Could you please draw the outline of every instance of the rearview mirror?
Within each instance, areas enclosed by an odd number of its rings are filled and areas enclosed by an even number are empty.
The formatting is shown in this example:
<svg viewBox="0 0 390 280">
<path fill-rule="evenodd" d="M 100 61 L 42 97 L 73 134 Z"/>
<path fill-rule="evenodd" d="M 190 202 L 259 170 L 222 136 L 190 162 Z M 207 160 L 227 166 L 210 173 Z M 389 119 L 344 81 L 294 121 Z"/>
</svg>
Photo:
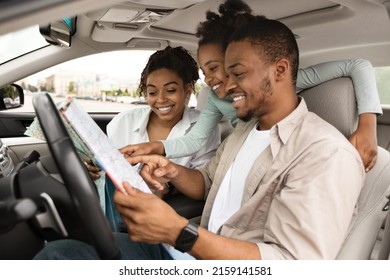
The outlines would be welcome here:
<svg viewBox="0 0 390 280">
<path fill-rule="evenodd" d="M 19 85 L 13 84 L 6 86 L 2 88 L 0 88 L 0 110 L 5 110 L 19 107 L 23 106 L 24 102 L 24 91 Z"/>
<path fill-rule="evenodd" d="M 76 18 L 65 18 L 65 19 L 53 22 L 46 25 L 40 25 L 39 28 L 41 34 L 49 44 L 60 46 L 58 47 L 70 48 L 71 44 L 71 37 L 75 34 L 76 30 Z"/>
</svg>

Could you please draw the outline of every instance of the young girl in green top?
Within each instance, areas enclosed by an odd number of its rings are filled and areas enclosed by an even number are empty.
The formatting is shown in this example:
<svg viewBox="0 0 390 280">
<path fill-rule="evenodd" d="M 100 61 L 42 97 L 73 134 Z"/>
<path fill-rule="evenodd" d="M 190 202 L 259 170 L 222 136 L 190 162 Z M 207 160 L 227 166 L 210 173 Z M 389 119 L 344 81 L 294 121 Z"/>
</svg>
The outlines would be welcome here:
<svg viewBox="0 0 390 280">
<path fill-rule="evenodd" d="M 203 110 L 196 123 L 189 133 L 182 137 L 166 141 L 157 141 L 126 146 L 120 151 L 128 156 L 144 154 L 161 154 L 171 158 L 181 157 L 192 154 L 200 150 L 206 142 L 209 136 L 224 116 L 229 120 L 233 127 L 238 123 L 235 110 L 231 104 L 232 100 L 228 95 L 224 87 L 227 80 L 227 75 L 224 68 L 224 53 L 227 40 L 234 29 L 250 21 L 253 17 L 250 7 L 240 1 L 227 0 L 224 4 L 220 5 L 219 11 L 220 15 L 209 11 L 206 15 L 207 20 L 199 24 L 196 35 L 199 39 L 198 46 L 198 63 L 205 76 L 204 82 L 211 88 L 207 105 Z M 376 115 L 382 114 L 375 78 L 371 64 L 364 59 L 354 60 L 337 61 L 318 64 L 298 71 L 297 84 L 297 92 L 317 85 L 332 79 L 348 76 L 353 80 L 358 108 L 359 118 L 358 128 L 351 136 L 349 140 L 357 149 L 362 159 L 367 172 L 375 165 L 377 151 L 376 128 Z"/>
</svg>

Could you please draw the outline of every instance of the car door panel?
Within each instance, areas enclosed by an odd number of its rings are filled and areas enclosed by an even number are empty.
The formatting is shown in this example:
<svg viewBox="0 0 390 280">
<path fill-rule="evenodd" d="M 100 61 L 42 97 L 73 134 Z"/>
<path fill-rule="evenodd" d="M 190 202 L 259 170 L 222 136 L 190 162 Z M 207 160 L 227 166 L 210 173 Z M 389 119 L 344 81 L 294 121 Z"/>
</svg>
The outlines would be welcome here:
<svg viewBox="0 0 390 280">
<path fill-rule="evenodd" d="M 18 163 L 22 159 L 30 152 L 34 150 L 38 152 L 42 156 L 50 154 L 47 144 L 43 141 L 42 141 L 23 135 L 29 125 L 31 124 L 35 117 L 35 113 L 13 113 L 7 110 L 7 114 L 0 112 L 0 137 L 2 141 L 8 148 L 9 154 L 14 164 Z M 90 115 L 104 132 L 106 132 L 106 126 L 116 114 L 114 113 L 91 113 Z"/>
<path fill-rule="evenodd" d="M 16 137 L 20 137 L 24 136 L 24 133 L 26 129 L 32 122 L 35 116 L 35 113 L 13 113 L 9 111 L 0 112 L 0 138 Z"/>
</svg>

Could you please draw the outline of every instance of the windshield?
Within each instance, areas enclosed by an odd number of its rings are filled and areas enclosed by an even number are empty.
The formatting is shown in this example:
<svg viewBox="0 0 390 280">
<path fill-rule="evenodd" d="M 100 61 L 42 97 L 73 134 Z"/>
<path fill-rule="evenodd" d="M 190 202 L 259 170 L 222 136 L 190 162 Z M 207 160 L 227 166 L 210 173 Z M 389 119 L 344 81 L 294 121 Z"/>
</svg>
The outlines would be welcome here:
<svg viewBox="0 0 390 280">
<path fill-rule="evenodd" d="M 49 45 L 42 36 L 39 31 L 39 27 L 38 25 L 30 27 L 17 31 L 0 36 L 0 64 L 35 50 L 43 47 Z"/>
</svg>

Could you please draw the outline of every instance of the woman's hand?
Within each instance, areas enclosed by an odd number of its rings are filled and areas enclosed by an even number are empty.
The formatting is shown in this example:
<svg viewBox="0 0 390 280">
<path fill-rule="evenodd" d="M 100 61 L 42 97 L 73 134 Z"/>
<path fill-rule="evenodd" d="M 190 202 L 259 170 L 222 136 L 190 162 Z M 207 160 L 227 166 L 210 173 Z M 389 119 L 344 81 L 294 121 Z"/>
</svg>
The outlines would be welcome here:
<svg viewBox="0 0 390 280">
<path fill-rule="evenodd" d="M 100 178 L 100 174 L 98 173 L 102 170 L 100 168 L 95 165 L 91 159 L 87 158 L 85 160 L 84 158 L 84 163 L 86 166 L 88 170 L 91 177 L 94 181 Z"/>
<path fill-rule="evenodd" d="M 153 154 L 164 155 L 165 153 L 164 147 L 161 141 L 153 141 L 151 142 L 147 142 L 138 144 L 128 145 L 120 149 L 120 152 L 126 156 L 126 157 L 130 157 L 140 155 L 148 155 Z"/>
<path fill-rule="evenodd" d="M 377 160 L 377 145 L 376 122 L 376 115 L 369 113 L 359 115 L 359 122 L 357 130 L 350 136 L 349 140 L 355 147 L 358 151 L 362 159 L 366 172 L 370 171 L 374 166 Z"/>
</svg>

